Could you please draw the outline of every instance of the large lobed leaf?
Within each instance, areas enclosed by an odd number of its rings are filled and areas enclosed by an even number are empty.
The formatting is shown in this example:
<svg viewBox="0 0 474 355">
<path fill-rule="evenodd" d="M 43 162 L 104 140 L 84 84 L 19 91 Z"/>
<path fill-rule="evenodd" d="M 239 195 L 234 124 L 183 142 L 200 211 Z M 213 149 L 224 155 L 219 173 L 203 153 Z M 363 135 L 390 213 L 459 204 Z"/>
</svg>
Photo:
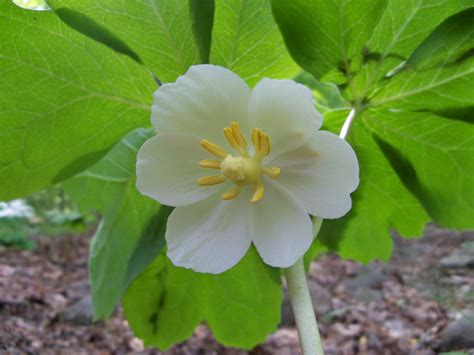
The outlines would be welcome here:
<svg viewBox="0 0 474 355">
<path fill-rule="evenodd" d="M 338 250 L 342 256 L 366 262 L 376 258 L 388 260 L 392 245 L 389 229 L 394 229 L 404 236 L 419 235 L 425 223 L 430 220 L 451 228 L 465 229 L 474 227 L 474 197 L 473 193 L 474 153 L 473 109 L 474 105 L 474 63 L 472 52 L 474 45 L 474 27 L 472 1 L 408 0 L 385 0 L 369 2 L 356 0 L 310 1 L 295 0 L 291 1 L 272 0 L 272 9 L 292 56 L 306 70 L 320 79 L 338 81 L 346 99 L 356 110 L 357 115 L 348 139 L 357 152 L 361 168 L 359 189 L 353 194 L 353 210 L 341 220 L 324 221 L 318 242 L 320 249 Z M 325 113 L 325 126 L 338 134 L 349 110 L 339 110 Z"/>
<path fill-rule="evenodd" d="M 105 47 L 75 32 L 62 23 L 52 11 L 36 12 L 24 10 L 5 0 L 0 2 L 0 140 L 0 199 L 8 199 L 33 192 L 52 182 L 57 182 L 68 178 L 95 162 L 124 134 L 138 126 L 147 124 L 152 92 L 155 85 L 147 70 L 127 57 L 117 54 Z"/>
</svg>

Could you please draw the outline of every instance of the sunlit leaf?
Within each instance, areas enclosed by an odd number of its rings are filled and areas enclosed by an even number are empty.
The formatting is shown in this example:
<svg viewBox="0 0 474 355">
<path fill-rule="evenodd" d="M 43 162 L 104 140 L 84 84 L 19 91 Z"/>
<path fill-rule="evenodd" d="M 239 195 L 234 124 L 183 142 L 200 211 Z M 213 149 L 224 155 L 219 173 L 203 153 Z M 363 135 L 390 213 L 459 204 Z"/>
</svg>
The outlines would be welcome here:
<svg viewBox="0 0 474 355">
<path fill-rule="evenodd" d="M 35 12 L 23 10 L 8 1 L 1 1 L 0 9 L 0 199 L 9 199 L 38 190 L 51 183 L 65 180 L 94 163 L 122 136 L 138 126 L 148 124 L 150 107 L 155 84 L 146 69 L 125 56 L 119 55 L 107 48 L 77 33 L 62 23 L 52 11 Z"/>
<path fill-rule="evenodd" d="M 469 1 L 408 0 L 389 0 L 383 14 L 367 44 L 367 49 L 368 53 L 374 55 L 374 59 L 369 66 L 370 76 L 368 85 L 373 84 L 375 78 L 380 77 L 396 67 L 400 63 L 408 59 L 410 55 L 422 42 L 439 25 L 448 17 L 468 7 Z"/>
<path fill-rule="evenodd" d="M 55 11 L 67 10 L 74 11 L 84 17 L 93 21 L 117 37 L 133 50 L 144 64 L 163 82 L 171 82 L 186 71 L 190 65 L 196 64 L 201 62 L 198 46 L 194 37 L 191 23 L 190 6 L 188 0 L 133 1 L 127 0 L 112 1 L 102 0 L 48 0 Z M 74 20 L 71 25 L 75 24 Z"/>
<path fill-rule="evenodd" d="M 211 58 L 211 63 L 227 67 L 236 73 L 252 85 L 264 77 L 279 78 L 290 78 L 296 75 L 299 70 L 291 58 L 286 49 L 276 24 L 273 19 L 269 0 L 216 0 L 216 5 L 212 35 Z"/>
<path fill-rule="evenodd" d="M 419 71 L 408 69 L 394 77 L 373 96 L 372 101 L 372 106 L 395 107 L 405 109 L 419 109 L 442 110 L 440 109 L 474 106 L 474 62 L 474 58 L 469 58 L 458 64 L 454 64 L 446 67 L 430 69 Z"/>
<path fill-rule="evenodd" d="M 372 104 L 411 109 L 420 109 L 429 108 L 433 110 L 462 107 L 474 106 L 474 60 L 472 56 L 474 48 L 474 23 L 472 19 L 474 15 L 474 8 L 461 12 L 447 19 L 415 50 L 400 71 L 387 83 L 382 83 L 374 96 Z"/>
<path fill-rule="evenodd" d="M 472 21 L 474 14 L 474 8 L 470 8 L 448 18 L 420 44 L 416 50 L 412 53 L 407 61 L 407 67 L 414 67 L 418 69 L 426 69 L 461 61 L 462 60 L 473 54 L 473 49 L 472 44 L 474 40 L 474 22 Z"/>
</svg>

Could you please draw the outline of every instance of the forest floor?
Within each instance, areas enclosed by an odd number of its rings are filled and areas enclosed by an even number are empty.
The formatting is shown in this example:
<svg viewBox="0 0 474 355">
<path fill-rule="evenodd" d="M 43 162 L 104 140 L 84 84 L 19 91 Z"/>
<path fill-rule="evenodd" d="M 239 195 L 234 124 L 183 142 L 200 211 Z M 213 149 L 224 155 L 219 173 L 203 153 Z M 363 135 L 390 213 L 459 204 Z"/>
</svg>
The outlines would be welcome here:
<svg viewBox="0 0 474 355">
<path fill-rule="evenodd" d="M 443 351 L 463 350 L 474 355 L 474 316 L 468 309 L 474 310 L 474 232 L 459 233 L 428 226 L 423 238 L 407 240 L 395 237 L 394 256 L 388 264 L 373 263 L 366 267 L 351 261 L 344 261 L 333 255 L 324 255 L 311 265 L 310 284 L 320 322 L 326 354 L 437 354 Z M 87 257 L 89 236 L 38 237 L 36 251 L 24 251 L 5 249 L 0 252 L 0 354 L 187 354 L 251 354 L 255 355 L 274 354 L 300 354 L 297 333 L 293 325 L 289 303 L 285 300 L 282 311 L 282 324 L 279 330 L 268 337 L 267 341 L 249 352 L 225 348 L 216 343 L 204 325 L 197 328 L 194 336 L 187 341 L 163 353 L 152 349 L 144 349 L 141 341 L 134 337 L 120 311 L 106 321 L 90 324 L 90 292 L 87 280 Z"/>
</svg>

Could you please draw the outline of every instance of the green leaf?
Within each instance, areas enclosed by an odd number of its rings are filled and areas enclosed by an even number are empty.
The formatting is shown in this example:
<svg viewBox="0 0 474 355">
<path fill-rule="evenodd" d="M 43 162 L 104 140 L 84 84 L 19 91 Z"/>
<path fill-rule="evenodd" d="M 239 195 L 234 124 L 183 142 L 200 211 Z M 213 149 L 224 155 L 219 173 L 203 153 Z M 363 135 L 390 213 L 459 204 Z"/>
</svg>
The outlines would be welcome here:
<svg viewBox="0 0 474 355">
<path fill-rule="evenodd" d="M 389 72 L 395 70 L 402 63 L 407 60 L 410 55 L 433 30 L 448 17 L 468 7 L 470 2 L 443 0 L 399 0 L 361 1 L 341 0 L 331 1 L 317 0 L 308 2 L 303 0 L 292 1 L 272 0 L 273 11 L 288 48 L 297 62 L 307 71 L 320 78 L 330 71 L 332 77 L 338 72 L 348 76 L 348 95 L 361 102 L 372 90 L 375 84 Z M 338 82 L 343 82 L 338 76 Z"/>
<path fill-rule="evenodd" d="M 212 36 L 211 57 L 211 63 L 227 67 L 236 73 L 252 85 L 258 82 L 262 77 L 281 78 L 290 78 L 296 75 L 299 70 L 288 53 L 272 16 L 269 0 L 216 0 L 216 6 Z"/>
<path fill-rule="evenodd" d="M 295 79 L 296 82 L 303 84 L 310 88 L 313 92 L 313 96 L 317 107 L 321 112 L 325 112 L 332 109 L 332 110 L 337 109 L 346 108 L 350 107 L 350 103 L 348 102 L 342 97 L 338 88 L 335 84 L 329 83 L 323 83 L 317 80 L 307 72 L 301 72 Z"/>
<path fill-rule="evenodd" d="M 209 63 L 212 33 L 215 5 L 214 0 L 190 0 L 190 7 L 193 33 L 198 47 L 202 63 Z"/>
<path fill-rule="evenodd" d="M 411 55 L 407 62 L 407 65 L 419 69 L 425 69 L 457 62 L 470 55 L 472 55 L 474 39 L 474 23 L 472 20 L 474 17 L 474 7 L 460 12 L 450 17 L 446 20 L 434 31 L 430 35 Z"/>
<path fill-rule="evenodd" d="M 474 46 L 474 23 L 472 19 L 474 15 L 474 8 L 461 12 L 447 19 L 413 52 L 404 67 L 385 85 L 381 85 L 373 99 L 372 106 L 399 107 L 407 109 L 420 109 L 429 108 L 433 110 L 470 106 L 474 105 L 474 92 L 472 88 L 474 84 L 474 59 L 472 53 Z"/>
<path fill-rule="evenodd" d="M 318 0 L 311 1 L 301 0 L 288 1 L 284 0 L 272 0 L 272 7 L 275 18 L 281 30 L 288 48 L 297 62 L 307 71 L 320 78 L 333 68 L 338 68 L 346 73 L 351 71 L 351 59 L 355 56 L 362 57 L 365 44 L 372 33 L 388 2 L 384 0 L 368 1 L 354 1 L 338 0 L 334 1 Z"/>
<path fill-rule="evenodd" d="M 141 64 L 143 63 L 139 56 L 125 43 L 101 25 L 90 18 L 74 10 L 66 8 L 58 8 L 55 12 L 61 20 L 73 29 L 92 39 L 93 39 L 109 47 L 119 53 L 127 55 L 132 59 Z"/>
<path fill-rule="evenodd" d="M 321 231 L 313 250 L 337 250 L 342 256 L 366 262 L 376 258 L 388 260 L 392 246 L 389 230 L 394 229 L 404 236 L 419 235 L 425 223 L 431 219 L 443 225 L 461 229 L 474 227 L 472 216 L 472 182 L 469 177 L 474 175 L 474 168 L 468 156 L 474 148 L 474 141 L 468 138 L 472 131 L 467 122 L 473 122 L 474 94 L 473 90 L 474 78 L 472 1 L 428 0 L 398 0 L 365 2 L 348 0 L 324 1 L 294 1 L 272 0 L 273 12 L 291 54 L 304 69 L 322 80 L 330 80 L 338 84 L 350 106 L 355 108 L 356 115 L 348 139 L 356 151 L 360 164 L 360 186 L 353 195 L 353 209 L 341 219 L 324 221 Z M 348 110 L 326 111 L 324 126 L 339 134 Z"/>
<path fill-rule="evenodd" d="M 152 217 L 151 221 L 141 236 L 129 261 L 123 290 L 125 290 L 132 281 L 145 270 L 152 261 L 158 256 L 165 244 L 164 235 L 165 235 L 167 220 L 173 209 L 172 207 L 162 205 L 157 213 Z"/>
<path fill-rule="evenodd" d="M 470 106 L 474 105 L 474 90 L 472 89 L 474 84 L 474 57 L 465 60 L 458 64 L 448 66 L 444 67 L 420 71 L 412 70 L 407 70 L 391 79 L 389 83 L 381 88 L 374 96 L 371 103 L 372 106 L 395 107 L 414 110 L 421 109 L 440 110 L 448 108 L 456 108 Z"/>
<path fill-rule="evenodd" d="M 102 213 L 103 219 L 91 244 L 89 263 L 90 280 L 92 287 L 93 308 L 95 319 L 106 317 L 111 314 L 130 281 L 143 271 L 154 258 L 159 254 L 164 244 L 164 235 L 166 220 L 171 209 L 159 205 L 154 201 L 140 194 L 135 187 L 135 164 L 137 151 L 143 142 L 152 135 L 151 130 L 138 129 L 128 135 L 107 154 L 101 161 L 91 168 L 64 183 L 65 189 L 82 211 L 97 209 Z"/>
<path fill-rule="evenodd" d="M 265 340 L 268 333 L 275 331 L 279 320 L 281 298 L 280 271 L 264 264 L 252 246 L 246 256 L 232 269 L 219 275 L 203 274 L 176 267 L 163 255 L 156 259 L 150 267 L 131 284 L 123 300 L 125 314 L 135 334 L 144 340 L 146 346 L 156 346 L 163 350 L 191 336 L 196 326 L 202 321 L 206 322 L 219 342 L 225 345 L 248 349 Z"/>
<path fill-rule="evenodd" d="M 125 0 L 114 1 L 98 0 L 49 0 L 48 2 L 55 11 L 65 8 L 75 11 L 99 24 L 130 47 L 139 57 L 144 64 L 164 82 L 173 82 L 178 76 L 183 74 L 190 66 L 201 62 L 198 45 L 193 35 L 190 6 L 188 0 L 133 1 Z"/>
<path fill-rule="evenodd" d="M 403 61 L 407 59 L 410 55 L 427 36 L 440 24 L 448 17 L 468 7 L 468 2 L 457 1 L 421 0 L 392 0 L 387 2 L 387 6 L 367 45 L 368 52 L 376 55 L 378 63 L 373 68 L 375 74 L 383 75 Z"/>
<path fill-rule="evenodd" d="M 397 159 L 400 177 L 423 204 L 435 222 L 450 228 L 463 229 L 472 228 L 474 212 L 474 150 L 474 126 L 468 123 L 455 121 L 429 113 L 401 112 L 384 111 L 376 113 L 367 112 L 364 116 L 366 124 L 381 139 L 389 145 L 389 151 L 387 155 L 393 159 Z M 407 160 L 399 162 L 400 158 Z"/>
<path fill-rule="evenodd" d="M 124 134 L 138 126 L 148 124 L 151 93 L 155 85 L 147 70 L 125 56 L 116 53 L 68 28 L 51 11 L 37 12 L 23 10 L 8 1 L 1 1 L 0 6 L 0 71 L 2 79 L 0 85 L 0 200 L 6 200 L 33 192 L 51 183 L 64 180 L 96 162 Z"/>
<path fill-rule="evenodd" d="M 339 220 L 324 220 L 317 241 L 338 252 L 343 257 L 365 262 L 375 259 L 388 260 L 391 254 L 392 246 L 392 239 L 389 232 L 394 227 L 401 235 L 407 237 L 420 235 L 425 224 L 429 219 L 421 204 L 404 185 L 402 181 L 394 172 L 389 160 L 384 155 L 379 148 L 377 142 L 368 130 L 362 125 L 354 125 L 348 140 L 355 149 L 360 164 L 360 184 L 357 190 L 352 194 L 353 204 L 351 212 Z M 338 132 L 348 112 L 349 111 L 333 111 L 325 114 L 325 124 L 331 131 Z"/>
</svg>

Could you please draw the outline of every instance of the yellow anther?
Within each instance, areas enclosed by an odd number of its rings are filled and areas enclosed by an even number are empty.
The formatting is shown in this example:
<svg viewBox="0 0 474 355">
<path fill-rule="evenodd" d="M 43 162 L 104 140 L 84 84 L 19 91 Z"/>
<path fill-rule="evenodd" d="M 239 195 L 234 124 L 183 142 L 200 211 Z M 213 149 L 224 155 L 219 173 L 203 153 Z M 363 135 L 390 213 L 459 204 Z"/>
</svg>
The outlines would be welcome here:
<svg viewBox="0 0 474 355">
<path fill-rule="evenodd" d="M 214 176 L 210 176 L 199 178 L 197 182 L 199 186 L 210 186 L 219 184 L 225 181 L 226 179 L 227 178 L 223 175 L 216 175 Z"/>
<path fill-rule="evenodd" d="M 222 199 L 227 200 L 231 200 L 238 196 L 240 193 L 241 192 L 241 188 L 239 186 L 235 186 L 229 190 L 222 195 Z"/>
<path fill-rule="evenodd" d="M 262 170 L 265 174 L 273 178 L 277 178 L 280 175 L 281 169 L 277 167 L 264 167 Z"/>
<path fill-rule="evenodd" d="M 258 128 L 254 128 L 252 132 L 251 138 L 256 152 L 259 152 L 261 148 L 260 145 L 260 131 Z"/>
<path fill-rule="evenodd" d="M 236 141 L 242 148 L 246 149 L 247 147 L 247 143 L 241 131 L 239 124 L 236 122 L 232 122 L 231 124 L 231 128 Z"/>
<path fill-rule="evenodd" d="M 216 169 L 220 169 L 221 161 L 219 160 L 201 160 L 199 163 L 200 167 Z"/>
<path fill-rule="evenodd" d="M 236 149 L 240 151 L 241 148 L 234 135 L 233 132 L 232 128 L 228 127 L 224 128 L 224 134 L 228 141 L 231 146 Z"/>
<path fill-rule="evenodd" d="M 262 133 L 260 136 L 260 143 L 261 151 L 260 151 L 263 156 L 267 156 L 270 152 L 271 149 L 269 136 L 266 134 Z"/>
<path fill-rule="evenodd" d="M 201 146 L 209 152 L 214 155 L 221 158 L 225 158 L 228 154 L 225 150 L 207 140 L 202 140 L 201 142 Z"/>
<path fill-rule="evenodd" d="M 264 192 L 264 187 L 260 179 L 255 183 L 254 190 L 254 192 L 252 198 L 251 197 L 251 202 L 256 202 L 263 198 Z"/>
<path fill-rule="evenodd" d="M 253 202 L 257 202 L 263 198 L 265 189 L 261 179 L 262 174 L 276 179 L 280 174 L 280 168 L 276 167 L 267 167 L 263 166 L 263 157 L 269 155 L 271 150 L 270 138 L 258 128 L 254 128 L 251 133 L 251 141 L 254 147 L 254 152 L 251 156 L 247 150 L 247 143 L 237 122 L 231 122 L 230 126 L 223 129 L 224 134 L 231 147 L 235 149 L 239 154 L 235 156 L 226 152 L 224 149 L 207 140 L 201 141 L 201 145 L 209 152 L 223 159 L 205 159 L 200 161 L 199 165 L 204 168 L 219 169 L 221 173 L 220 175 L 210 176 L 199 178 L 197 182 L 200 186 L 207 186 L 216 185 L 228 181 L 235 185 L 222 195 L 222 199 L 227 200 L 235 199 L 241 192 L 244 187 L 249 187 L 253 189 L 251 200 Z"/>
</svg>

